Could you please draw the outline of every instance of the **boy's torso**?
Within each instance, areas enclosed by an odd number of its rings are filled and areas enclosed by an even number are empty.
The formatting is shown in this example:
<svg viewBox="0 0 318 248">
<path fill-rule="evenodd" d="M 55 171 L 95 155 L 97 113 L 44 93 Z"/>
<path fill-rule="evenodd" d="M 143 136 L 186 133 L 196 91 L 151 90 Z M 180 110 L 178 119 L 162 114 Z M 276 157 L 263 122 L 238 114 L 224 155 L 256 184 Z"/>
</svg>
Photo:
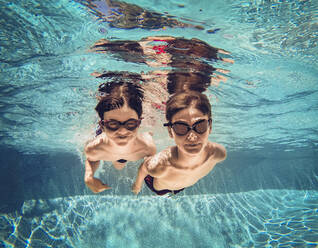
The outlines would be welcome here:
<svg viewBox="0 0 318 248">
<path fill-rule="evenodd" d="M 95 147 L 95 152 L 94 150 L 96 160 L 112 161 L 116 161 L 120 159 L 124 159 L 130 161 L 136 161 L 146 156 L 149 156 L 149 152 L 153 143 L 152 138 L 149 133 L 142 133 L 137 135 L 136 139 L 134 140 L 134 144 L 128 147 L 124 147 L 120 149 L 111 146 L 106 135 L 104 134 L 100 135 L 99 139 L 103 139 L 103 141 Z"/>
<path fill-rule="evenodd" d="M 167 149 L 161 152 L 164 154 L 159 155 L 157 161 L 156 161 L 158 168 L 155 169 L 156 165 L 152 165 L 153 169 L 149 172 L 153 172 L 154 180 L 154 188 L 157 190 L 167 189 L 172 190 L 176 190 L 187 187 L 191 186 L 199 180 L 205 176 L 213 169 L 217 162 L 213 155 L 215 154 L 214 147 L 215 147 L 212 142 L 209 142 L 206 153 L 206 159 L 203 163 L 193 167 L 177 167 L 171 163 L 171 150 Z M 155 173 L 159 171 L 159 173 Z"/>
</svg>

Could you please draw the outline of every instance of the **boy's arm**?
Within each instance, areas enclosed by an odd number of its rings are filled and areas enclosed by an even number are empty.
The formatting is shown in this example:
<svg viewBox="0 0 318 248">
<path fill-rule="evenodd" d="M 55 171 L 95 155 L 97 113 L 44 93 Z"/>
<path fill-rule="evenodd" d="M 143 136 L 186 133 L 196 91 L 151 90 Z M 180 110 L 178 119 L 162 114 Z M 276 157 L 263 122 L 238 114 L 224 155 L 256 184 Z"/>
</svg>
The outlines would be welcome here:
<svg viewBox="0 0 318 248">
<path fill-rule="evenodd" d="M 152 139 L 152 138 L 151 136 L 151 141 L 148 148 L 148 152 L 147 157 L 155 155 L 157 150 L 156 147 L 156 145 L 154 143 Z"/>
<path fill-rule="evenodd" d="M 140 191 L 142 187 L 143 183 L 145 177 L 149 174 L 146 166 L 147 160 L 145 160 L 144 163 L 142 163 L 138 170 L 138 173 L 135 182 L 132 187 L 132 191 L 134 194 L 138 194 Z"/>
<path fill-rule="evenodd" d="M 95 193 L 98 193 L 110 188 L 109 186 L 105 184 L 100 180 L 94 177 L 94 174 L 98 168 L 100 163 L 100 161 L 97 157 L 96 147 L 102 143 L 102 139 L 97 139 L 87 144 L 85 148 L 86 161 L 85 162 L 85 174 L 84 179 L 86 186 Z"/>
<path fill-rule="evenodd" d="M 156 147 L 152 138 L 153 134 L 152 132 L 147 132 L 143 134 L 144 140 L 146 142 L 147 148 L 146 157 L 144 161 L 140 166 L 138 170 L 137 176 L 135 182 L 132 187 L 132 192 L 136 194 L 138 194 L 140 191 L 142 187 L 144 179 L 149 173 L 149 172 L 146 165 L 150 159 L 150 157 L 156 154 Z"/>
<path fill-rule="evenodd" d="M 144 162 L 139 168 L 137 176 L 135 182 L 132 187 L 132 191 L 136 194 L 140 192 L 143 182 L 144 178 L 148 175 L 149 175 L 156 178 L 160 178 L 165 175 L 168 170 L 167 169 L 167 165 L 169 164 L 168 159 L 169 161 L 169 154 L 167 154 L 167 151 L 171 152 L 169 148 L 168 150 L 162 151 L 153 156 L 147 157 Z"/>
<path fill-rule="evenodd" d="M 153 139 L 153 133 L 151 132 L 147 132 L 143 134 L 143 138 L 146 143 L 147 147 L 147 151 L 145 156 L 147 157 L 152 156 L 156 154 L 156 146 Z"/>
<path fill-rule="evenodd" d="M 94 177 L 94 174 L 97 169 L 98 169 L 100 162 L 101 161 L 91 161 L 88 159 L 86 159 L 85 164 L 85 175 L 84 179 L 85 183 L 90 190 L 95 193 L 98 193 L 108 189 L 110 189 L 110 187 L 102 182 L 102 181 Z"/>
</svg>

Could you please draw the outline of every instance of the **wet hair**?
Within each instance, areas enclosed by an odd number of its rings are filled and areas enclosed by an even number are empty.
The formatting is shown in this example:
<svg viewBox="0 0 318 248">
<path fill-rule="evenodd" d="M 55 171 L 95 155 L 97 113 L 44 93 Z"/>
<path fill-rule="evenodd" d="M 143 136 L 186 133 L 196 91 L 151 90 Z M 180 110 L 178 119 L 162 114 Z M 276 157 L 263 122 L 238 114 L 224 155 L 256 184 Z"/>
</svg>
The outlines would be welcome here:
<svg viewBox="0 0 318 248">
<path fill-rule="evenodd" d="M 114 80 L 116 79 L 122 81 L 126 81 L 136 83 L 140 83 L 145 81 L 139 73 L 135 73 L 126 71 L 104 71 L 104 72 L 97 76 L 96 78 L 100 78 L 104 80 Z M 98 87 L 101 89 L 103 84 Z"/>
<path fill-rule="evenodd" d="M 96 51 L 102 51 L 121 52 L 133 52 L 137 54 L 143 54 L 143 50 L 139 43 L 135 41 L 125 40 L 117 40 L 115 41 L 105 41 L 104 43 L 100 43 L 96 44 L 91 48 L 96 48 Z"/>
<path fill-rule="evenodd" d="M 99 92 L 105 94 L 100 97 L 100 101 L 95 108 L 101 120 L 105 119 L 104 118 L 104 113 L 113 110 L 122 108 L 125 104 L 132 109 L 136 111 L 139 119 L 142 114 L 142 101 L 144 96 L 143 91 L 140 85 L 130 82 L 126 82 L 120 81 L 118 82 L 114 81 L 111 82 L 104 83 L 99 86 Z"/>
<path fill-rule="evenodd" d="M 168 81 L 167 86 L 168 92 L 169 94 L 173 94 L 182 91 L 189 90 L 194 91 L 203 92 L 207 89 L 210 84 L 210 75 L 198 72 L 181 72 L 175 71 L 177 72 L 172 72 L 168 74 Z"/>
<path fill-rule="evenodd" d="M 99 52 L 111 52 L 112 56 L 123 60 L 129 62 L 141 63 L 145 63 L 145 61 L 143 49 L 140 44 L 136 41 L 123 40 L 111 41 L 106 40 L 103 42 L 99 42 L 95 44 L 92 48 L 94 51 Z"/>
<path fill-rule="evenodd" d="M 194 56 L 202 58 L 202 57 L 206 58 L 210 60 L 217 60 L 218 58 L 218 50 L 220 49 L 211 46 L 207 43 L 195 38 L 193 38 L 190 40 L 183 38 L 177 38 L 172 40 L 168 41 L 169 45 L 166 51 L 174 55 L 181 55 Z"/>
<path fill-rule="evenodd" d="M 192 58 L 183 56 L 173 56 L 169 65 L 175 68 L 178 68 L 184 70 L 192 70 L 190 71 L 200 72 L 208 74 L 214 74 L 212 73 L 217 69 L 213 67 L 213 66 L 206 62 L 202 60 L 196 58 Z"/>
<path fill-rule="evenodd" d="M 202 112 L 204 115 L 208 115 L 210 119 L 212 115 L 211 110 L 211 105 L 206 95 L 203 94 L 199 92 L 193 91 L 184 91 L 175 94 L 170 97 L 166 104 L 166 118 L 168 122 L 171 122 L 174 115 L 178 112 L 191 106 Z"/>
</svg>

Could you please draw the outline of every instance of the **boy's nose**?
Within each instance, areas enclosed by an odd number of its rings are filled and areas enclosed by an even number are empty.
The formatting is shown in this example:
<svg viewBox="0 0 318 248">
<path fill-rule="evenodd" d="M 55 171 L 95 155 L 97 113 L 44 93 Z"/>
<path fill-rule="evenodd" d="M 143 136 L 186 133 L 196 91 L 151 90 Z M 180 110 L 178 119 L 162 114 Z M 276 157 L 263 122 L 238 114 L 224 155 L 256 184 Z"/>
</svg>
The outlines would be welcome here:
<svg viewBox="0 0 318 248">
<path fill-rule="evenodd" d="M 128 134 L 129 133 L 129 129 L 128 131 L 124 126 L 121 126 L 117 131 L 118 134 L 123 135 Z"/>
<path fill-rule="evenodd" d="M 191 130 L 187 137 L 187 140 L 192 141 L 193 141 L 197 140 L 198 136 L 195 134 L 193 130 Z"/>
</svg>

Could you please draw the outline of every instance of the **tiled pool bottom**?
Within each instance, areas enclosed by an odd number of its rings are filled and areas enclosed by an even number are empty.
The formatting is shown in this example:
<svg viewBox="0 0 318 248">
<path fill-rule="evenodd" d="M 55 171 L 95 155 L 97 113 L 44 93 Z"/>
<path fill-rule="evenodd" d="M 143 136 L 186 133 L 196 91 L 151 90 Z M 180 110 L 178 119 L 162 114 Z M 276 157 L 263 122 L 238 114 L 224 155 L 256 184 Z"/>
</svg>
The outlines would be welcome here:
<svg viewBox="0 0 318 248">
<path fill-rule="evenodd" d="M 278 190 L 258 190 L 256 191 L 210 195 L 177 196 L 169 198 L 153 196 L 106 196 L 101 195 L 81 196 L 43 200 L 28 200 L 23 205 L 21 211 L 0 216 L 0 247 L 73 247 L 94 248 L 105 247 L 109 248 L 128 247 L 214 247 L 218 248 L 227 247 L 318 247 L 318 191 Z"/>
</svg>

